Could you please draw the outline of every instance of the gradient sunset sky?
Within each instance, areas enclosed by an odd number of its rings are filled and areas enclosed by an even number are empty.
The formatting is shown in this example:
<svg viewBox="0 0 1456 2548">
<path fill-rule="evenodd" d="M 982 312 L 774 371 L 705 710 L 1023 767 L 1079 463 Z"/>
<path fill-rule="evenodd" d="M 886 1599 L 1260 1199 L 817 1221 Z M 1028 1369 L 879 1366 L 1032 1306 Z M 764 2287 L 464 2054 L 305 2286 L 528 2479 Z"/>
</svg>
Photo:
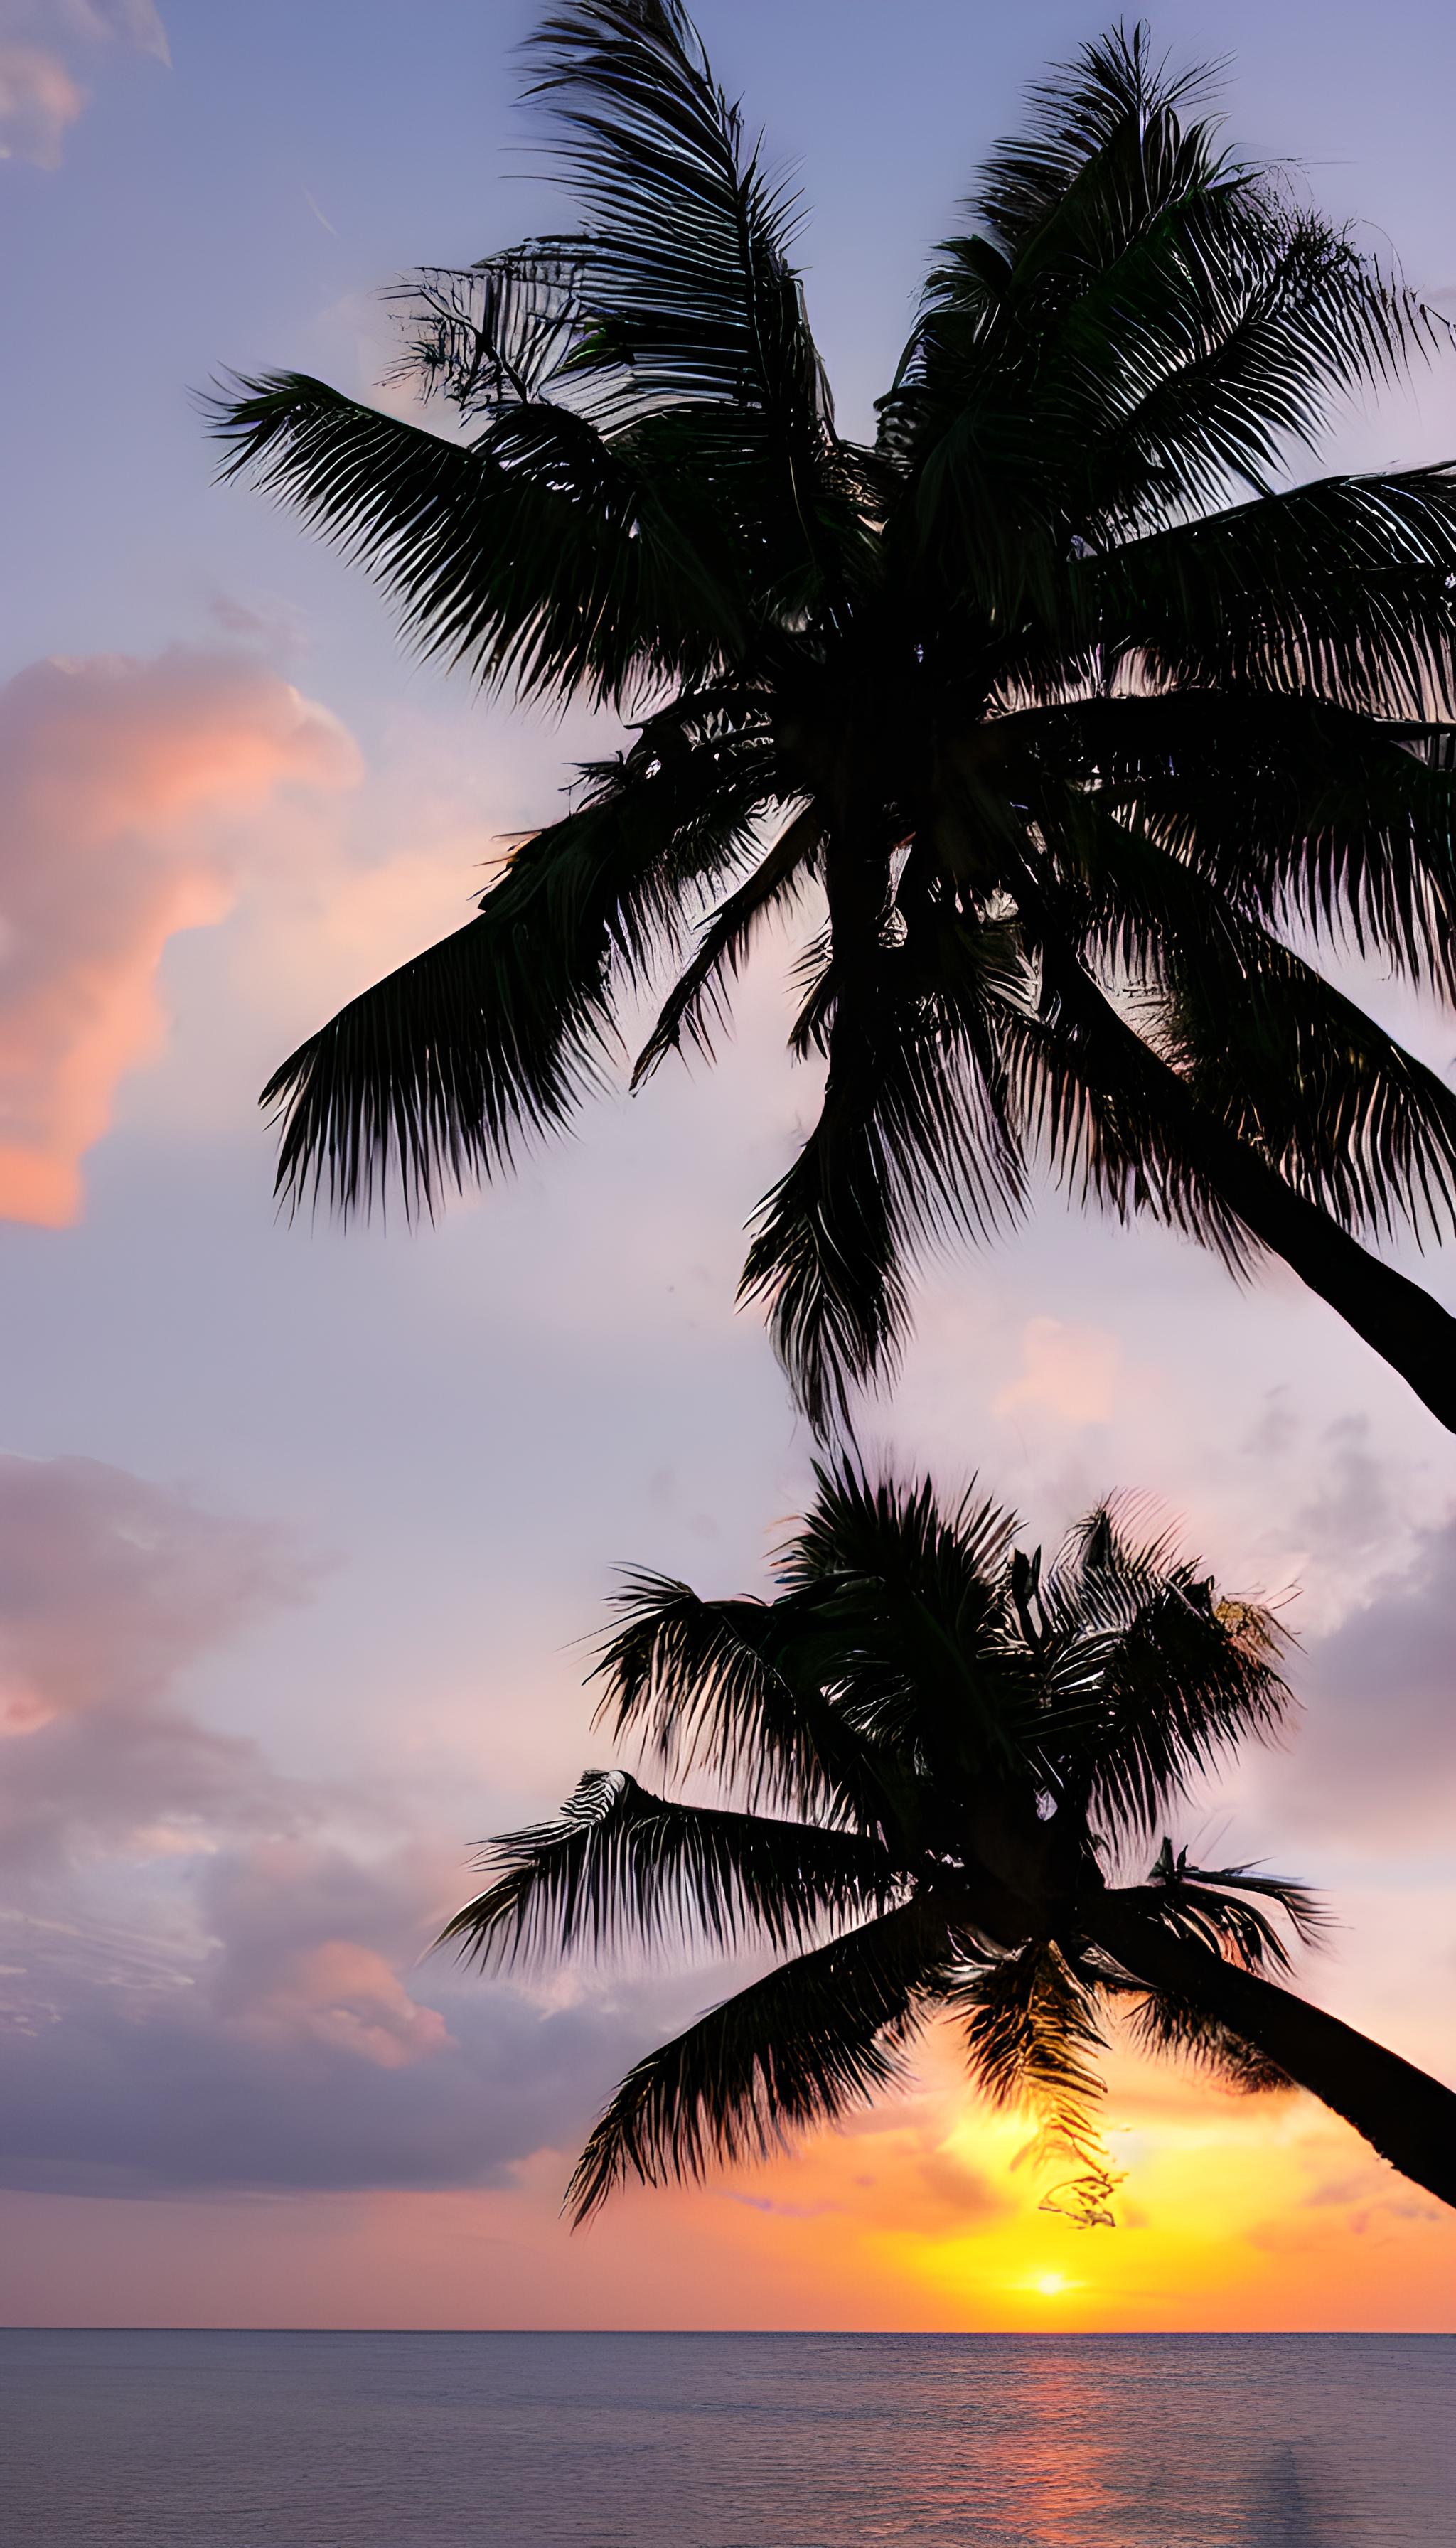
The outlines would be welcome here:
<svg viewBox="0 0 1456 2548">
<path fill-rule="evenodd" d="M 348 994 L 462 918 L 500 836 L 554 813 L 567 763 L 612 737 L 512 712 L 406 657 L 372 589 L 253 494 L 216 487 L 196 397 L 225 367 L 297 366 L 373 396 L 394 348 L 377 290 L 418 262 L 462 263 L 561 216 L 512 97 L 527 0 L 0 0 L 0 188 L 8 229 L 0 767 L 0 1249 L 6 1335 L 0 1456 L 0 2321 L 74 2324 L 1440 2328 L 1456 2320 L 1456 2223 L 1306 2101 L 1244 2102 L 1120 2057 L 1108 2106 L 1124 2226 L 1088 2234 L 1041 2211 L 1023 2124 L 985 2114 L 932 2039 L 911 2091 L 844 2133 L 692 2193 L 631 2194 L 574 2238 L 556 2209 L 572 2155 L 623 2067 L 732 1983 L 730 1970 L 568 1975 L 541 1994 L 464 1978 L 424 1949 L 467 1885 L 471 1843 L 550 1809 L 600 1755 L 581 1678 L 617 1562 L 648 1561 L 718 1592 L 765 1587 L 767 1552 L 805 1493 L 811 1450 L 755 1318 L 732 1309 L 746 1214 L 786 1160 L 815 1093 L 785 1062 L 781 948 L 755 967 L 724 1058 L 590 1108 L 577 1138 L 423 1232 L 279 1224 L 256 1092 L 271 1066 Z M 1245 1295 L 1188 1244 L 1078 1219 L 1050 1197 L 1017 1238 L 929 1270 L 904 1383 L 862 1435 L 956 1487 L 975 1469 L 1046 1538 L 1111 1486 L 1153 1495 L 1229 1589 L 1291 1598 L 1303 1715 L 1290 1742 L 1190 1807 L 1180 1838 L 1324 1885 L 1339 1923 L 1304 1986 L 1418 2062 L 1456 2080 L 1456 1447 L 1390 1374 L 1282 1272 Z M 1093 7 L 953 0 L 700 0 L 714 62 L 803 177 L 810 308 L 850 430 L 867 430 L 933 242 L 1030 79 L 1104 24 Z M 1300 161 L 1306 186 L 1456 315 L 1456 19 L 1448 5 L 1165 0 L 1152 32 L 1178 57 L 1223 55 L 1229 131 L 1248 152 Z M 1333 460 L 1405 463 L 1456 453 L 1456 355 L 1339 430 Z M 1442 1070 L 1456 1066 L 1456 1025 L 1367 977 L 1361 992 Z M 1456 1305 L 1456 1252 L 1420 1278 Z"/>
</svg>

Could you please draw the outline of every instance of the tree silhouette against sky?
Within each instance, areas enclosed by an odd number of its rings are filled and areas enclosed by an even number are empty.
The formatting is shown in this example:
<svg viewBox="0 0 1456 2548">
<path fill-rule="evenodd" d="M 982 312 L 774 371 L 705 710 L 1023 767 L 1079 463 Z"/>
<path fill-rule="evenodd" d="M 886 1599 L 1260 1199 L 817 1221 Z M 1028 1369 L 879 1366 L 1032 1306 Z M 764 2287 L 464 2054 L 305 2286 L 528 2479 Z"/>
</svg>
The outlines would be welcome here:
<svg viewBox="0 0 1456 2548">
<path fill-rule="evenodd" d="M 559 1125 L 614 1061 L 618 1025 L 669 962 L 682 968 L 632 1073 L 636 1083 L 681 1046 L 709 1048 L 757 932 L 801 907 L 794 1051 L 828 1066 L 818 1122 L 756 1217 L 745 1276 L 816 1425 L 893 1364 L 908 1327 L 916 1251 L 1016 1218 L 1038 1159 L 1080 1196 L 1191 1232 L 1239 1273 L 1278 1255 L 1456 1428 L 1456 1320 L 1367 1246 L 1410 1227 L 1444 1235 L 1456 1207 L 1456 1097 L 1317 968 L 1318 952 L 1359 953 L 1447 999 L 1456 987 L 1452 640 L 1456 625 L 1456 477 L 1447 466 L 1285 483 L 1342 399 L 1396 378 L 1433 333 L 1412 295 L 1269 170 L 1231 158 L 1138 29 L 1098 41 L 1034 98 L 1025 137 L 998 145 L 931 274 L 870 446 L 840 433 L 793 259 L 798 198 L 748 136 L 676 0 L 576 0 L 527 46 L 527 93 L 547 106 L 582 227 L 416 282 L 407 372 L 454 407 L 458 429 L 437 434 L 291 372 L 239 384 L 218 411 L 231 467 L 287 500 L 392 592 L 417 645 L 525 699 L 591 702 L 640 722 L 627 750 L 583 771 L 574 810 L 519 845 L 466 925 L 349 1004 L 282 1066 L 266 1095 L 284 1111 L 281 1186 L 357 1209 L 397 1180 L 414 1210 Z"/>
<path fill-rule="evenodd" d="M 1041 2121 L 1043 2154 L 1071 2168 L 1048 2200 L 1084 2223 L 1106 2222 L 1116 2181 L 1098 2132 L 1098 2055 L 1118 2020 L 1144 2048 L 1194 2062 L 1239 2090 L 1308 2088 L 1416 2184 L 1456 2206 L 1456 2094 L 1287 1988 L 1289 1945 L 1317 1935 L 1320 1913 L 1306 1888 L 1245 1866 L 1198 1867 L 1167 1832 L 1193 1784 L 1238 1744 L 1274 1735 L 1290 1703 L 1269 1611 L 1224 1597 L 1166 1538 L 1139 1539 L 1137 1510 L 1103 1505 L 1074 1530 L 1050 1567 L 1016 1550 L 1014 1518 L 972 1495 L 944 1509 L 934 1492 L 821 1468 L 813 1507 L 780 1554 L 774 1599 L 703 1600 L 685 1584 L 646 1574 L 628 1581 L 624 1622 L 604 1653 L 598 1721 L 635 1740 L 666 1774 L 710 1774 L 736 1801 L 710 1810 L 648 1791 L 623 1770 L 589 1772 L 557 1821 L 503 1837 L 486 1853 L 492 1882 L 443 1933 L 480 1962 L 542 1962 L 617 1950 L 775 1952 L 783 1960 L 634 2066 L 605 2109 L 578 2165 L 568 2197 L 580 2221 L 632 2175 L 654 2184 L 766 2153 L 800 2129 L 839 2118 L 896 2082 L 905 2046 L 937 2015 L 958 2029 L 970 2077 L 998 2103 L 1030 2105 Z"/>
</svg>

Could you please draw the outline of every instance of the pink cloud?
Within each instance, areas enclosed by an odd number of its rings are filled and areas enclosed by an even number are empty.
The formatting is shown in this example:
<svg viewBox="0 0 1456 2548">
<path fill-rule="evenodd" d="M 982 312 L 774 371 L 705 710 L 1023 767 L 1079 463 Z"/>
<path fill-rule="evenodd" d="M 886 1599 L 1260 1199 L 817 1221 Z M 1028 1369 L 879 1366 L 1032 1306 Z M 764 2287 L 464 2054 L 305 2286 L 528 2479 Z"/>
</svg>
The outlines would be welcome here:
<svg viewBox="0 0 1456 2548">
<path fill-rule="evenodd" d="M 413 2000 L 385 1956 L 376 1950 L 341 1937 L 294 1951 L 249 2014 L 256 2032 L 302 2040 L 386 2069 L 396 2069 L 447 2048 L 452 2040 L 440 2013 Z"/>
<path fill-rule="evenodd" d="M 134 1709 L 153 1702 L 199 1652 L 233 1634 L 281 1594 L 297 1590 L 300 1570 L 277 1533 L 264 1524 L 221 1519 L 178 1494 L 97 1461 L 72 1456 L 41 1461 L 0 1454 L 0 1720 L 37 1722 L 108 1706 Z"/>
<path fill-rule="evenodd" d="M 10 1870 L 43 1870 L 76 1852 L 183 1845 L 215 1828 L 275 1828 L 298 1810 L 251 1744 L 202 1725 L 174 1704 L 175 1685 L 197 1662 L 308 1589 L 312 1573 L 278 1531 L 264 1524 L 212 1514 L 181 1495 L 101 1463 L 75 1457 L 40 1461 L 0 1454 L 0 1837 Z"/>
<path fill-rule="evenodd" d="M 250 656 L 173 647 L 151 663 L 110 657 L 34 664 L 0 690 L 0 790 L 8 815 L 0 850 L 0 1216 L 55 1227 L 76 1219 L 82 1200 L 80 1161 L 107 1128 L 121 1075 L 156 1048 L 163 1029 L 154 979 L 168 938 L 222 918 L 233 899 L 243 850 L 235 831 L 286 790 L 336 791 L 356 781 L 358 754 L 338 722 Z"/>
<path fill-rule="evenodd" d="M 1022 1331 L 1022 1372 L 992 1401 L 992 1412 L 1003 1416 L 1032 1406 L 1074 1425 L 1105 1421 L 1113 1411 L 1120 1382 L 1121 1346 L 1114 1334 L 1101 1329 L 1069 1325 L 1044 1315 L 1028 1320 Z"/>
<path fill-rule="evenodd" d="M 42 46 L 25 44 L 0 44 L 0 158 L 19 158 L 47 169 L 59 165 L 63 136 L 84 110 L 85 97 L 60 58 Z"/>
<path fill-rule="evenodd" d="M 154 0 L 0 0 L 0 158 L 18 158 L 49 170 L 60 165 L 64 136 L 86 108 L 89 96 L 74 76 L 66 53 L 116 43 L 170 66 L 168 40 Z"/>
</svg>

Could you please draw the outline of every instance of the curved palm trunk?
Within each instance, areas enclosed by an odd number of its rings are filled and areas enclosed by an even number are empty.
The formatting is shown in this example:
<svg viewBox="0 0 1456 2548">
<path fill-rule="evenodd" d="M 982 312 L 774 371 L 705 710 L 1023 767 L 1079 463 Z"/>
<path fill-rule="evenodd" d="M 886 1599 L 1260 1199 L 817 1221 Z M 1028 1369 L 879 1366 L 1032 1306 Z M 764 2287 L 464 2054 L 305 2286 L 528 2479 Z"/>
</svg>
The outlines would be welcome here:
<svg viewBox="0 0 1456 2548">
<path fill-rule="evenodd" d="M 1076 1027 L 1133 1094 L 1174 1127 L 1181 1146 L 1256 1239 L 1281 1259 L 1401 1376 L 1448 1430 L 1456 1431 L 1456 1320 L 1416 1284 L 1370 1253 L 1318 1205 L 1298 1193 L 1275 1168 L 1201 1106 L 1179 1073 L 1144 1043 L 1077 962 L 1064 959 L 1048 969 L 1051 986 Z"/>
<path fill-rule="evenodd" d="M 1446 2204 L 1456 2206 L 1456 2094 L 1404 2059 L 1295 1994 L 1223 1960 L 1209 1950 L 1177 1937 L 1138 1908 L 1136 1895 L 1111 1891 L 1085 1909 L 1084 1930 L 1140 1982 L 1208 2011 L 1273 2060 L 1287 2075 L 1353 2126 L 1395 2168 Z"/>
</svg>

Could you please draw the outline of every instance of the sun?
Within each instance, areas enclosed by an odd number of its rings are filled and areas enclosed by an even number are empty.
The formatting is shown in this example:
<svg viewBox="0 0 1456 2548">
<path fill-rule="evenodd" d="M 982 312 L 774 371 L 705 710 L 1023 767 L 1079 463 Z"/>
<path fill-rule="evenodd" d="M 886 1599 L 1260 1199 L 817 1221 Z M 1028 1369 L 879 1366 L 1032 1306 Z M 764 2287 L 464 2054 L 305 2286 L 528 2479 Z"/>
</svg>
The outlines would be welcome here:
<svg viewBox="0 0 1456 2548">
<path fill-rule="evenodd" d="M 1040 2295 L 1049 2298 L 1056 2297 L 1071 2288 L 1068 2278 L 1053 2270 L 1037 2278 L 1034 2287 Z"/>
</svg>

